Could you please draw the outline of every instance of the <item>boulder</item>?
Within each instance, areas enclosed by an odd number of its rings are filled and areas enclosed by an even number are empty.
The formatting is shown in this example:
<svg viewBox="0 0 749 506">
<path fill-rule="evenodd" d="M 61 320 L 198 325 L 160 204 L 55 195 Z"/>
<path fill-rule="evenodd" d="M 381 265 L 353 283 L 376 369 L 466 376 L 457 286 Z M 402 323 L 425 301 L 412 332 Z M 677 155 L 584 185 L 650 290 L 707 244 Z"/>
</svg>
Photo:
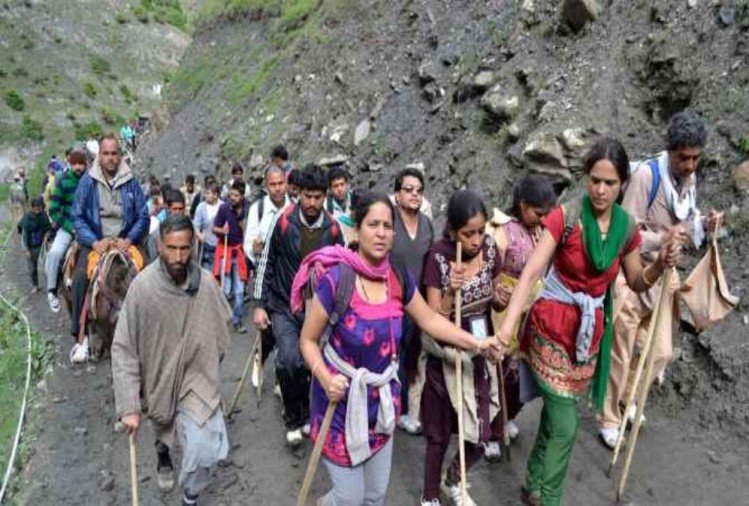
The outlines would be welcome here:
<svg viewBox="0 0 749 506">
<path fill-rule="evenodd" d="M 481 107 L 498 120 L 510 120 L 516 116 L 519 110 L 519 97 L 507 91 L 500 85 L 496 85 L 481 97 Z"/>
<path fill-rule="evenodd" d="M 749 190 L 749 159 L 744 161 L 735 168 L 732 174 L 735 188 L 740 191 L 745 191 Z"/>
<path fill-rule="evenodd" d="M 437 75 L 437 71 L 436 66 L 432 62 L 421 65 L 418 69 L 418 78 L 421 85 L 424 86 L 432 82 L 436 81 Z"/>
<path fill-rule="evenodd" d="M 371 122 L 367 119 L 359 123 L 356 128 L 354 134 L 354 145 L 357 146 L 369 137 L 371 129 Z"/>
<path fill-rule="evenodd" d="M 549 133 L 537 134 L 531 137 L 522 152 L 522 158 L 524 165 L 532 171 L 561 177 L 566 180 L 572 180 L 572 175 L 567 166 L 567 162 L 563 146 L 555 134 Z"/>
<path fill-rule="evenodd" d="M 326 167 L 345 164 L 348 160 L 348 156 L 341 154 L 322 158 L 316 163 L 322 167 Z"/>
<path fill-rule="evenodd" d="M 578 32 L 588 23 L 597 19 L 602 9 L 599 3 L 595 0 L 564 0 L 561 9 L 561 21 L 569 26 L 573 31 Z"/>
<path fill-rule="evenodd" d="M 461 103 L 480 95 L 492 86 L 496 81 L 496 74 L 491 71 L 485 70 L 479 72 L 474 76 L 463 76 L 460 81 L 453 95 L 453 101 L 457 103 Z"/>
<path fill-rule="evenodd" d="M 495 73 L 488 70 L 484 70 L 477 73 L 473 80 L 473 86 L 480 90 L 484 91 L 488 89 L 495 83 L 497 78 Z"/>
</svg>

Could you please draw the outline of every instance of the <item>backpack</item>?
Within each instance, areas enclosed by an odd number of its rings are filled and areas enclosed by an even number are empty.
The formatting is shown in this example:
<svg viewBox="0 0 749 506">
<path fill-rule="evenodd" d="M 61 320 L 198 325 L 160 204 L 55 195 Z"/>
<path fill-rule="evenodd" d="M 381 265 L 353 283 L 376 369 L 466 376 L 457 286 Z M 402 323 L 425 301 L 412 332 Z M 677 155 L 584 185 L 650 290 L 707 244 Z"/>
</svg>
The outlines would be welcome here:
<svg viewBox="0 0 749 506">
<path fill-rule="evenodd" d="M 335 287 L 335 302 L 333 311 L 328 316 L 328 324 L 321 339 L 321 345 L 326 344 L 336 325 L 349 306 L 355 288 L 356 274 L 352 268 L 347 264 L 341 262 L 338 264 L 339 270 L 339 277 L 337 285 Z M 396 273 L 396 278 L 400 286 L 402 296 L 405 296 L 404 291 L 408 277 L 407 271 L 404 265 L 393 262 L 390 267 Z M 314 272 L 310 275 L 314 278 Z"/>
<path fill-rule="evenodd" d="M 291 214 L 297 209 L 298 205 L 289 205 L 279 218 L 277 226 L 279 226 L 282 234 L 286 232 Z M 336 243 L 341 232 L 340 230 L 340 226 L 337 221 L 330 214 L 323 210 L 327 214 L 331 224 L 330 229 L 331 237 L 334 243 Z"/>
<path fill-rule="evenodd" d="M 557 246 L 557 249 L 566 243 L 574 227 L 580 219 L 581 211 L 581 206 L 577 200 L 572 203 L 563 206 L 563 213 L 565 220 L 563 234 Z M 628 223 L 627 224 L 627 230 L 624 243 L 624 247 L 630 243 L 634 235 L 635 230 L 637 226 L 636 222 L 632 216 L 627 212 Z"/>
<path fill-rule="evenodd" d="M 646 160 L 646 162 L 652 173 L 652 182 L 648 197 L 647 209 L 649 210 L 653 203 L 657 195 L 661 180 L 661 177 L 657 159 L 652 159 Z M 631 162 L 629 168 L 630 175 L 634 173 L 644 162 L 638 162 Z"/>
</svg>

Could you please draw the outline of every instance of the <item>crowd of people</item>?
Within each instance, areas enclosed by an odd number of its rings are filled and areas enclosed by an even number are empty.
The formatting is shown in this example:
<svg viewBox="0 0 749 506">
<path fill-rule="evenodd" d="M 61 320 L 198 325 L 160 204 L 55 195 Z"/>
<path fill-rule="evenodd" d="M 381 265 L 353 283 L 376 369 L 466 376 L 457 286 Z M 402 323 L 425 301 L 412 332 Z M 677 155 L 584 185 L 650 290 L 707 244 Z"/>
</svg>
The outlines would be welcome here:
<svg viewBox="0 0 749 506">
<path fill-rule="evenodd" d="M 149 175 L 141 184 L 121 155 L 120 141 L 112 134 L 101 139 L 94 159 L 83 151 L 70 151 L 65 168 L 50 171 L 51 189 L 25 209 L 28 194 L 19 176 L 10 194 L 36 288 L 38 251 L 48 234 L 54 234 L 45 264 L 49 310 L 59 312 L 59 269 L 68 247 L 75 241 L 79 251 L 72 288 L 72 363 L 85 362 L 90 356 L 81 313 L 93 266 L 109 248 L 124 252 L 140 272 L 127 290 L 111 348 L 117 414 L 128 433 L 136 432 L 144 415 L 153 423 L 156 436 L 158 486 L 170 490 L 175 482 L 171 450 L 177 441 L 183 449 L 178 479 L 185 505 L 193 505 L 209 481 L 209 469 L 227 456 L 229 445 L 220 393 L 220 363 L 234 332 L 247 333 L 245 312 L 249 309 L 262 352 L 253 357 L 252 383 L 260 383 L 265 362 L 272 356 L 288 446 L 323 437 L 322 453 L 333 487 L 318 505 L 383 505 L 389 481 L 395 428 L 425 437 L 422 506 L 475 504 L 462 490 L 459 456 L 446 456 L 461 413 L 465 467 L 501 460 L 505 435 L 514 440 L 521 428 L 515 419 L 524 404 L 539 396 L 544 403 L 522 490 L 525 504 L 561 505 L 570 458 L 579 426 L 578 400 L 588 395 L 599 414 L 601 441 L 609 448 L 615 446 L 622 417 L 635 415 L 624 403 L 634 386 L 632 377 L 662 275 L 671 300 L 680 284 L 674 268 L 686 243 L 699 247 L 720 215 L 713 211 L 703 215 L 696 205 L 696 173 L 707 138 L 706 126 L 698 114 L 687 111 L 673 116 L 662 154 L 641 162 L 630 162 L 623 144 L 612 138 L 599 138 L 584 158 L 585 181 L 559 206 L 552 182 L 540 175 L 526 175 L 515 182 L 509 209 L 490 208 L 475 189 L 459 189 L 448 198 L 444 231 L 434 230 L 423 171 L 407 167 L 395 175 L 391 193 L 359 191 L 344 167 L 295 166 L 283 145 L 271 151 L 259 191 L 236 162 L 226 183 L 209 174 L 199 186 L 190 174 L 180 188 Z M 657 332 L 657 374 L 639 385 L 662 379 L 672 357 L 671 337 L 678 316 L 668 315 Z M 329 429 L 322 424 L 330 404 L 334 409 Z"/>
</svg>

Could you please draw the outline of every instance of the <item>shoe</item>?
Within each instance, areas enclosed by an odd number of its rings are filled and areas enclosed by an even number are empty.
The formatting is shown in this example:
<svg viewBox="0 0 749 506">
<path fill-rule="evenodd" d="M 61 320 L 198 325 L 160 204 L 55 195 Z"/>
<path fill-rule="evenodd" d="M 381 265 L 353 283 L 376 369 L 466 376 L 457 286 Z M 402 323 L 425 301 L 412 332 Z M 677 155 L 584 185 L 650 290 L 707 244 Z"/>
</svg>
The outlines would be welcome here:
<svg viewBox="0 0 749 506">
<path fill-rule="evenodd" d="M 57 313 L 59 312 L 61 307 L 59 299 L 52 292 L 48 292 L 47 295 L 47 301 L 50 309 L 53 313 Z"/>
<path fill-rule="evenodd" d="M 278 399 L 282 399 L 282 392 L 279 384 L 276 384 L 273 391 L 276 396 L 280 398 Z"/>
<path fill-rule="evenodd" d="M 634 424 L 636 413 L 636 408 L 637 410 L 636 404 L 632 403 L 628 408 L 626 412 L 627 419 L 629 424 L 632 425 Z M 643 412 L 640 418 L 640 425 L 644 425 L 647 420 Z"/>
<path fill-rule="evenodd" d="M 301 429 L 302 435 L 307 438 L 311 437 L 310 436 L 311 431 L 311 427 L 310 423 L 306 423 Z"/>
<path fill-rule="evenodd" d="M 288 446 L 293 447 L 291 448 L 298 447 L 303 441 L 303 437 L 301 429 L 288 430 L 286 434 L 286 439 Z"/>
<path fill-rule="evenodd" d="M 240 323 L 237 323 L 233 325 L 234 331 L 240 334 L 244 334 L 248 332 L 247 328 Z"/>
<path fill-rule="evenodd" d="M 440 487 L 441 492 L 448 498 L 450 503 L 454 506 L 477 506 L 474 500 L 466 492 L 466 502 L 463 504 L 462 497 L 461 488 L 459 483 L 455 484 L 448 484 L 447 479 L 443 478 Z"/>
<path fill-rule="evenodd" d="M 260 380 L 263 368 L 259 354 L 260 353 L 256 353 L 253 359 L 253 363 L 251 377 L 251 382 L 254 388 L 258 388 L 260 384 Z"/>
<path fill-rule="evenodd" d="M 420 504 L 422 506 L 441 506 L 441 502 L 437 499 L 427 500 L 423 498 L 422 497 Z"/>
<path fill-rule="evenodd" d="M 510 440 L 514 440 L 518 437 L 519 433 L 519 428 L 516 423 L 512 420 L 508 420 L 506 427 L 506 432 Z"/>
<path fill-rule="evenodd" d="M 88 360 L 89 356 L 89 351 L 88 338 L 84 337 L 83 343 L 76 343 L 72 348 L 70 354 L 70 360 L 71 364 L 77 364 L 84 363 Z"/>
<path fill-rule="evenodd" d="M 495 463 L 501 461 L 502 456 L 501 449 L 500 445 L 498 441 L 490 441 L 483 444 L 484 450 L 484 457 L 487 461 L 491 463 Z"/>
<path fill-rule="evenodd" d="M 183 492 L 183 496 L 182 505 L 185 506 L 196 506 L 197 504 L 198 495 L 193 496 L 187 493 L 188 492 Z"/>
<path fill-rule="evenodd" d="M 542 506 L 542 499 L 540 491 L 532 491 L 528 490 L 525 486 L 521 486 L 521 500 L 522 504 L 529 506 Z"/>
<path fill-rule="evenodd" d="M 35 294 L 39 292 L 40 290 L 41 289 L 37 286 L 34 286 L 31 291 L 32 294 Z"/>
<path fill-rule="evenodd" d="M 160 490 L 166 492 L 173 490 L 175 482 L 174 469 L 172 461 L 170 456 L 169 449 L 162 441 L 156 441 L 157 459 L 157 483 Z"/>
<path fill-rule="evenodd" d="M 663 386 L 666 377 L 666 373 L 665 369 L 662 369 L 656 376 L 654 381 L 655 385 L 659 387 Z"/>
<path fill-rule="evenodd" d="M 605 446 L 612 450 L 615 448 L 619 435 L 619 431 L 617 428 L 605 427 L 601 427 L 599 430 L 599 436 L 601 440 Z"/>
<path fill-rule="evenodd" d="M 422 428 L 421 423 L 417 420 L 413 419 L 407 414 L 400 416 L 397 422 L 397 426 L 401 429 L 409 434 L 413 435 L 417 435 L 422 432 Z"/>
</svg>

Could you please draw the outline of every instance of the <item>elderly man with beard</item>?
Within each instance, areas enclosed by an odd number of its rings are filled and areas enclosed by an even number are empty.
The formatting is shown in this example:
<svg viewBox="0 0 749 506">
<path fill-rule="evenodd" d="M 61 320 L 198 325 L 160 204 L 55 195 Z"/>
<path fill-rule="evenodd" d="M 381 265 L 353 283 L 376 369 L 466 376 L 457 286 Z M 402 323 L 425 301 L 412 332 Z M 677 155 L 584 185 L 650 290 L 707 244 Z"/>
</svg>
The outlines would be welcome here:
<svg viewBox="0 0 749 506">
<path fill-rule="evenodd" d="M 85 362 L 88 357 L 88 343 L 80 324 L 81 315 L 89 279 L 100 256 L 110 249 L 115 248 L 128 254 L 139 270 L 143 267 L 143 255 L 137 248 L 148 232 L 149 218 L 146 199 L 129 166 L 121 158 L 119 144 L 115 136 L 111 134 L 103 137 L 99 144 L 99 153 L 90 170 L 81 177 L 77 187 L 71 213 L 74 232 L 80 248 L 72 290 L 72 325 L 71 332 L 78 341 L 71 352 L 71 362 Z"/>
<path fill-rule="evenodd" d="M 174 487 L 174 469 L 170 454 L 176 438 L 182 449 L 182 462 L 178 482 L 183 492 L 183 505 L 195 505 L 200 492 L 208 485 L 210 469 L 228 455 L 227 432 L 221 407 L 219 364 L 230 341 L 231 310 L 218 285 L 207 271 L 202 270 L 193 259 L 194 230 L 190 218 L 180 214 L 170 214 L 160 225 L 159 260 L 149 265 L 134 280 L 125 299 L 112 346 L 112 370 L 117 413 L 128 433 L 136 433 L 141 421 L 141 413 L 145 411 L 153 426 L 156 438 L 158 486 L 164 491 Z"/>
</svg>

